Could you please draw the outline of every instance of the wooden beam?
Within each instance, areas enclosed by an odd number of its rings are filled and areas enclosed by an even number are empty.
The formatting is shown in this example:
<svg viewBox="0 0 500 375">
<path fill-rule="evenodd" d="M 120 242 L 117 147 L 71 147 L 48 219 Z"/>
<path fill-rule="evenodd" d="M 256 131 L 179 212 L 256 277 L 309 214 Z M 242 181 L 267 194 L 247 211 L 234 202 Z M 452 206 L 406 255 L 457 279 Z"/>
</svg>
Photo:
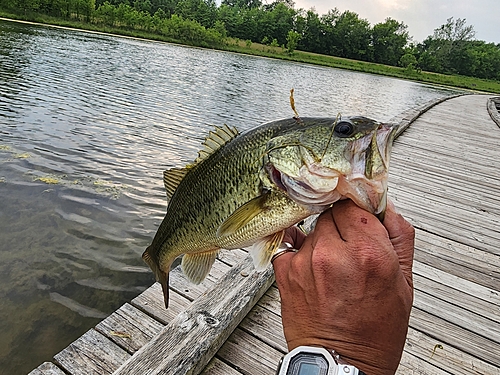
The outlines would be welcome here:
<svg viewBox="0 0 500 375">
<path fill-rule="evenodd" d="M 130 354 L 124 350 L 107 338 L 92 328 L 54 357 L 55 363 L 71 375 L 110 374 L 129 358 Z"/>
<path fill-rule="evenodd" d="M 263 272 L 256 272 L 250 258 L 246 258 L 241 263 L 229 270 L 225 276 L 190 305 L 184 312 L 180 314 L 165 327 L 161 331 L 154 339 L 144 346 L 116 371 L 114 375 L 124 375 L 141 374 L 145 375 L 168 374 L 182 375 L 187 374 L 197 374 L 202 371 L 225 341 L 241 321 L 274 281 L 274 274 L 271 266 Z"/>
<path fill-rule="evenodd" d="M 51 362 L 45 362 L 39 366 L 35 369 L 31 371 L 28 375 L 66 375 L 65 372 L 64 372 Z"/>
</svg>

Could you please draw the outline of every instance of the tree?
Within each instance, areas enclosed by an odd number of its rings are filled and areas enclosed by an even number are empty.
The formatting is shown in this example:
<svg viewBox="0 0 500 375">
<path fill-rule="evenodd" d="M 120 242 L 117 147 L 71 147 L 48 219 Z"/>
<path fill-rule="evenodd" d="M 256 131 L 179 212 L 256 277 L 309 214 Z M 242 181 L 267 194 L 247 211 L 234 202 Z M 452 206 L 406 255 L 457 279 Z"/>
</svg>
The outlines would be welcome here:
<svg viewBox="0 0 500 375">
<path fill-rule="evenodd" d="M 434 30 L 433 36 L 428 37 L 424 42 L 424 49 L 429 55 L 434 57 L 441 72 L 446 73 L 460 73 L 456 66 L 460 65 L 460 60 L 465 51 L 466 45 L 475 38 L 475 32 L 472 25 L 466 26 L 466 19 L 458 19 L 455 21 L 452 16 L 445 24 Z"/>
<path fill-rule="evenodd" d="M 266 5 L 267 10 L 262 9 L 257 19 L 258 35 L 255 36 L 255 41 L 260 41 L 265 36 L 272 39 L 276 38 L 281 46 L 287 43 L 286 39 L 289 31 L 294 29 L 294 22 L 296 11 L 292 8 L 288 7 L 284 2 L 277 1 L 267 6 Z"/>
<path fill-rule="evenodd" d="M 470 41 L 475 38 L 475 33 L 474 29 L 472 25 L 466 26 L 466 19 L 458 19 L 454 21 L 452 16 L 450 17 L 445 24 L 434 30 L 434 39 L 439 39 L 448 41 L 453 42 L 459 42 Z"/>
<path fill-rule="evenodd" d="M 340 18 L 340 14 L 339 9 L 335 8 L 328 11 L 326 15 L 321 16 L 322 31 L 323 37 L 323 47 L 321 53 L 332 55 L 340 55 L 340 49 L 337 45 L 341 43 L 341 41 L 337 40 L 337 36 L 335 28 L 338 20 Z"/>
<path fill-rule="evenodd" d="M 248 9 L 259 8 L 263 5 L 261 0 L 223 0 L 220 5 L 226 5 L 230 7 L 234 7 L 242 9 Z"/>
<path fill-rule="evenodd" d="M 299 42 L 300 49 L 303 50 L 318 53 L 325 53 L 324 43 L 325 35 L 324 28 L 322 23 L 317 13 L 312 10 L 308 10 L 305 18 L 301 16 L 301 27 L 300 31 L 302 36 Z M 299 24 L 299 19 L 297 19 L 296 24 Z"/>
<path fill-rule="evenodd" d="M 375 62 L 390 65 L 396 66 L 405 53 L 404 48 L 407 44 L 409 39 L 409 34 L 407 30 L 407 26 L 403 23 L 390 18 L 387 18 L 384 23 L 379 23 L 373 26 L 372 34 L 373 52 L 373 57 Z"/>
<path fill-rule="evenodd" d="M 216 4 L 214 0 L 180 0 L 175 9 L 175 14 L 179 15 L 184 19 L 188 19 L 196 21 L 207 28 L 212 27 L 217 19 L 217 8 Z"/>
<path fill-rule="evenodd" d="M 369 22 L 367 20 L 359 18 L 358 14 L 350 11 L 345 11 L 340 16 L 334 26 L 335 43 L 339 56 L 359 60 L 370 61 L 371 57 L 371 30 Z"/>
<path fill-rule="evenodd" d="M 295 50 L 301 37 L 302 36 L 298 33 L 292 30 L 290 30 L 287 35 L 287 39 L 286 37 L 287 43 L 286 45 L 287 49 L 287 53 L 291 55 Z"/>
</svg>

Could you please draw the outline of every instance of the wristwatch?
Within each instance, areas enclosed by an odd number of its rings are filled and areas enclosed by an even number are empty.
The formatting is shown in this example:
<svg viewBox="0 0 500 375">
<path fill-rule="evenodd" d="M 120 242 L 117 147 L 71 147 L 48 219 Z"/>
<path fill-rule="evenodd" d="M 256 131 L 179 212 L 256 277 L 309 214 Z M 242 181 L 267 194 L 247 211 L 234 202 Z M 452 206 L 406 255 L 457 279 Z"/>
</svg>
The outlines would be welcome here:
<svg viewBox="0 0 500 375">
<path fill-rule="evenodd" d="M 340 357 L 335 351 L 330 351 L 324 348 L 307 346 L 299 346 L 287 354 L 281 359 L 277 370 L 276 375 L 367 375 L 355 367 L 346 363 Z"/>
</svg>

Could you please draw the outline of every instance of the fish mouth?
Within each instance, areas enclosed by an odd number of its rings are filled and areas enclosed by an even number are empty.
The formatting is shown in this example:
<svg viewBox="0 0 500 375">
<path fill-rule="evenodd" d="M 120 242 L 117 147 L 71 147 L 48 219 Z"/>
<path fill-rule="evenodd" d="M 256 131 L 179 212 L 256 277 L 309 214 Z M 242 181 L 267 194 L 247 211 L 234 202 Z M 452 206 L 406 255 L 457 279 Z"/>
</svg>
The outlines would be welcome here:
<svg viewBox="0 0 500 375">
<path fill-rule="evenodd" d="M 352 172 L 344 177 L 339 183 L 337 189 L 343 198 L 348 198 L 352 200 L 360 207 L 376 215 L 383 221 L 387 205 L 388 172 L 393 141 L 397 132 L 398 125 L 384 124 L 380 124 L 371 136 L 366 136 L 352 143 L 351 154 L 354 156 L 351 162 L 353 167 Z"/>
<path fill-rule="evenodd" d="M 398 126 L 395 125 L 380 124 L 373 132 L 353 142 L 345 152 L 345 156 L 349 161 L 351 167 L 349 171 L 341 172 L 333 168 L 322 165 L 321 161 L 313 161 L 304 157 L 297 176 L 290 176 L 280 171 L 273 165 L 267 165 L 268 174 L 276 186 L 286 192 L 288 196 L 298 204 L 307 207 L 310 212 L 317 213 L 321 212 L 337 201 L 343 199 L 351 199 L 360 207 L 376 215 L 383 220 L 387 203 L 387 185 L 389 164 L 392 145 Z"/>
</svg>

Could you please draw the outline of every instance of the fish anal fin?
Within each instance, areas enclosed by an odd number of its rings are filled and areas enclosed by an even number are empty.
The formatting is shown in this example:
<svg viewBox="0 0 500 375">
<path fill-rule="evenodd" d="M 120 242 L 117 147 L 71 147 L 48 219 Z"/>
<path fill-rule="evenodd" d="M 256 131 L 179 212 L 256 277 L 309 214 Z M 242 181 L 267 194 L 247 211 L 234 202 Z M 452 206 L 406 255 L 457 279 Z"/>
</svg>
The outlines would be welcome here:
<svg viewBox="0 0 500 375">
<path fill-rule="evenodd" d="M 267 199 L 267 194 L 263 194 L 253 199 L 241 206 L 237 209 L 221 224 L 216 233 L 217 237 L 221 237 L 230 235 L 234 233 L 243 227 L 247 224 L 256 216 L 265 210 L 265 203 Z"/>
<path fill-rule="evenodd" d="M 216 126 L 214 131 L 210 131 L 203 144 L 203 149 L 198 152 L 198 156 L 194 163 L 197 164 L 208 158 L 212 154 L 217 150 L 233 139 L 239 134 L 238 130 L 234 127 L 230 127 L 225 124 L 222 127 Z"/>
<path fill-rule="evenodd" d="M 208 274 L 217 256 L 219 249 L 216 250 L 204 252 L 189 254 L 185 254 L 182 259 L 181 266 L 183 272 L 189 281 L 193 282 L 194 284 L 198 284 L 202 282 Z"/>
<path fill-rule="evenodd" d="M 270 262 L 272 257 L 282 242 L 285 232 L 286 231 L 281 231 L 275 233 L 260 240 L 254 244 L 250 250 L 251 255 L 254 263 L 255 268 L 260 271 L 266 269 Z"/>
<path fill-rule="evenodd" d="M 165 306 L 168 310 L 169 300 L 169 273 L 162 271 L 156 263 L 152 258 L 150 252 L 152 247 L 148 247 L 143 253 L 142 257 L 145 262 L 151 269 L 155 275 L 156 279 L 161 285 L 163 293 Z M 171 267 L 169 265 L 168 269 Z"/>
<path fill-rule="evenodd" d="M 167 197 L 170 201 L 178 186 L 188 172 L 190 168 L 172 168 L 163 172 L 163 180 L 166 191 Z"/>
</svg>

